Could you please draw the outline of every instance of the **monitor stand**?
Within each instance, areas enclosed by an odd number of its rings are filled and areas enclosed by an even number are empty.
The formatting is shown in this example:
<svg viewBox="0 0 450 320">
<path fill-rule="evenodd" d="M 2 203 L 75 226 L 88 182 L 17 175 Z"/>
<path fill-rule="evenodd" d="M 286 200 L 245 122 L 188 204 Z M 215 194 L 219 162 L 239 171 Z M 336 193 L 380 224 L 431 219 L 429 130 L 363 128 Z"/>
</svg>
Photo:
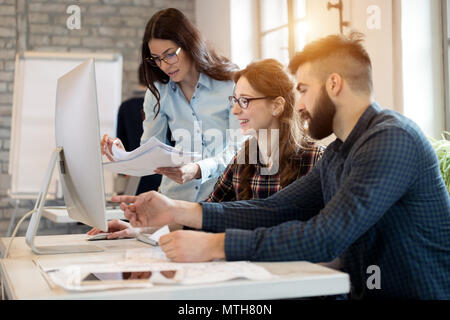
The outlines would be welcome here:
<svg viewBox="0 0 450 320">
<path fill-rule="evenodd" d="M 36 254 L 42 255 L 47 254 L 60 254 L 75 253 L 98 252 L 105 251 L 101 248 L 93 245 L 76 245 L 54 246 L 35 246 L 35 237 L 37 233 L 39 224 L 48 190 L 56 163 L 62 160 L 60 156 L 63 151 L 63 147 L 58 147 L 53 151 L 49 165 L 43 183 L 34 208 L 35 211 L 32 215 L 26 234 L 26 243 L 32 250 Z"/>
</svg>

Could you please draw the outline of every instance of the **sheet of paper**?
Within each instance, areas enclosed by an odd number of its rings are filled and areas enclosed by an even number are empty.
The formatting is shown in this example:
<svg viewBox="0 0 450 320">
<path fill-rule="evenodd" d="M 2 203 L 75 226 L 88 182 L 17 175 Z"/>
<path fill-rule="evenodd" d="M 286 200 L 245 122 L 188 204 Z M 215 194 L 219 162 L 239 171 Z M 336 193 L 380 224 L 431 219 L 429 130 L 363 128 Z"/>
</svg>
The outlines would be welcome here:
<svg viewBox="0 0 450 320">
<path fill-rule="evenodd" d="M 181 152 L 180 150 L 164 144 L 154 137 L 152 137 L 147 143 L 130 152 L 123 152 L 123 150 L 114 154 L 114 158 L 121 159 L 116 161 L 103 163 L 105 169 L 117 173 L 125 174 L 133 176 L 142 176 L 154 174 L 155 169 L 159 167 L 174 167 L 193 162 L 201 159 L 201 155 L 197 153 L 187 152 Z"/>
<path fill-rule="evenodd" d="M 113 289 L 132 288 L 143 288 L 152 287 L 153 283 L 149 281 L 136 282 L 118 281 L 114 283 L 112 282 L 107 282 L 99 281 L 85 286 L 81 281 L 90 273 L 121 272 L 136 272 L 140 271 L 144 272 L 148 270 L 144 265 L 144 267 L 132 265 L 130 266 L 114 263 L 109 264 L 99 264 L 73 265 L 56 270 L 51 270 L 47 272 L 48 279 L 55 285 L 69 291 L 97 291 Z"/>
<path fill-rule="evenodd" d="M 61 268 L 62 269 L 48 271 L 47 276 L 53 284 L 70 291 L 81 291 L 102 290 L 122 288 L 127 288 L 150 287 L 155 284 L 174 285 L 188 285 L 212 283 L 227 281 L 235 279 L 262 280 L 269 280 L 277 277 L 262 267 L 252 263 L 244 261 L 232 262 L 219 261 L 203 263 L 184 263 L 162 262 L 148 262 L 134 258 L 107 264 L 89 264 L 73 265 Z M 118 283 L 104 283 L 100 282 L 87 286 L 80 283 L 89 273 L 104 272 L 143 272 L 151 270 L 155 274 L 161 271 L 176 270 L 179 276 L 174 280 L 163 279 L 162 277 L 156 277 L 142 283 L 128 283 L 122 280 Z"/>
<path fill-rule="evenodd" d="M 117 161 L 118 160 L 122 160 L 128 156 L 129 152 L 125 151 L 126 150 L 121 149 L 115 144 L 113 144 L 112 147 L 112 154 L 113 158 Z"/>
<path fill-rule="evenodd" d="M 146 143 L 135 149 L 129 152 L 120 149 L 115 145 L 113 145 L 112 149 L 114 157 L 118 160 L 130 160 L 139 156 L 157 147 L 171 153 L 182 153 L 188 156 L 201 156 L 197 153 L 193 152 L 183 152 L 174 147 L 165 144 L 155 137 L 151 137 Z"/>
<path fill-rule="evenodd" d="M 152 238 L 156 243 L 160 243 L 159 242 L 160 237 L 166 234 L 171 233 L 167 224 L 152 234 L 150 238 Z"/>
<path fill-rule="evenodd" d="M 151 137 L 146 143 L 135 149 L 129 152 L 123 150 L 118 148 L 118 147 L 113 144 L 113 145 L 112 149 L 114 158 L 118 160 L 128 160 L 140 155 L 157 146 L 163 146 L 161 147 L 167 146 L 164 144 L 156 138 L 155 137 Z"/>
<path fill-rule="evenodd" d="M 146 266 L 155 270 L 170 270 L 175 268 L 183 271 L 185 277 L 178 283 L 187 285 L 194 284 L 198 284 L 220 282 L 236 279 L 263 280 L 269 280 L 277 277 L 262 267 L 250 262 L 244 261 L 230 262 L 222 261 L 218 261 L 199 263 L 178 263 L 172 262 L 165 258 L 166 262 L 146 262 L 148 258 L 153 259 L 157 256 L 159 246 L 147 251 L 135 251 L 127 250 L 127 260 L 124 264 L 129 265 Z"/>
<path fill-rule="evenodd" d="M 188 285 L 221 282 L 236 279 L 261 280 L 269 280 L 277 277 L 262 267 L 252 263 L 244 261 L 230 262 L 221 261 L 219 262 L 197 263 L 188 263 L 178 264 L 184 271 L 184 277 L 180 284 Z M 166 266 L 162 262 L 159 267 L 166 268 Z"/>
<path fill-rule="evenodd" d="M 165 262 L 169 261 L 169 260 L 165 254 L 159 246 L 153 247 L 149 246 L 144 248 L 129 249 L 125 251 L 125 259 L 129 261 L 135 260 L 133 261 L 152 262 Z"/>
</svg>

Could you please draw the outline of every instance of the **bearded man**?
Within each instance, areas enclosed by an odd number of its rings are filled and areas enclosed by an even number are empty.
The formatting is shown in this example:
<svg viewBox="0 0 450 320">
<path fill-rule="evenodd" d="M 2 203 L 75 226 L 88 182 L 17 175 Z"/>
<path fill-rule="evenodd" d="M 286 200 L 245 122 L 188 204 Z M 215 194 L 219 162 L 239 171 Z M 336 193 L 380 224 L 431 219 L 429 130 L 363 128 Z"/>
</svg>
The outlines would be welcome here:
<svg viewBox="0 0 450 320">
<path fill-rule="evenodd" d="M 312 138 L 321 139 L 333 133 L 338 138 L 328 146 L 321 160 L 310 173 L 267 199 L 219 203 L 192 203 L 170 199 L 156 192 L 149 192 L 136 197 L 115 197 L 133 226 L 154 226 L 175 223 L 209 232 L 207 241 L 196 231 L 180 230 L 161 237 L 160 243 L 169 258 L 175 261 L 201 261 L 224 258 L 228 260 L 275 261 L 307 260 L 313 262 L 331 261 L 339 257 L 343 270 L 350 275 L 351 285 L 350 298 L 450 299 L 450 199 L 440 173 L 437 157 L 430 144 L 416 124 L 397 112 L 382 109 L 374 100 L 371 62 L 358 34 L 348 36 L 332 35 L 309 44 L 293 58 L 289 66 L 297 81 L 299 94 L 298 109 L 307 124 Z M 381 286 L 375 289 L 367 285 L 368 273 L 375 266 L 381 273 Z"/>
</svg>

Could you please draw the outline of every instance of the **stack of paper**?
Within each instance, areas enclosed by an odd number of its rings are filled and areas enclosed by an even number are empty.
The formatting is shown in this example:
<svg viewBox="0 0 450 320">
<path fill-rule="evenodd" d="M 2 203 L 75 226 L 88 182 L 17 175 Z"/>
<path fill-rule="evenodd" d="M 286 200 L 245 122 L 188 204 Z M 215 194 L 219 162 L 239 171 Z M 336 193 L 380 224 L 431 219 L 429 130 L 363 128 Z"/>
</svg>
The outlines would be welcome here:
<svg viewBox="0 0 450 320">
<path fill-rule="evenodd" d="M 113 146 L 113 153 L 114 157 L 118 161 L 103 163 L 105 169 L 112 172 L 134 176 L 142 176 L 154 174 L 156 169 L 160 167 L 176 167 L 202 159 L 200 153 L 188 152 L 183 152 L 173 147 L 166 145 L 153 136 L 147 142 L 131 152 L 124 151 Z"/>
<path fill-rule="evenodd" d="M 156 285 L 190 285 L 214 283 L 228 281 L 235 279 L 245 279 L 259 281 L 271 280 L 278 277 L 261 266 L 245 261 L 225 262 L 184 263 L 162 262 L 149 262 L 132 259 L 100 264 L 81 264 L 66 266 L 61 268 L 50 270 L 43 270 L 46 277 L 52 286 L 58 286 L 69 291 L 85 291 L 102 290 L 126 288 L 147 288 Z M 152 271 L 152 276 L 146 281 L 100 281 L 88 284 L 83 284 L 83 280 L 89 273 L 117 273 L 121 275 L 124 272 L 147 272 Z M 159 272 L 176 270 L 177 276 L 173 279 L 166 279 L 163 277 L 157 277 Z"/>
</svg>

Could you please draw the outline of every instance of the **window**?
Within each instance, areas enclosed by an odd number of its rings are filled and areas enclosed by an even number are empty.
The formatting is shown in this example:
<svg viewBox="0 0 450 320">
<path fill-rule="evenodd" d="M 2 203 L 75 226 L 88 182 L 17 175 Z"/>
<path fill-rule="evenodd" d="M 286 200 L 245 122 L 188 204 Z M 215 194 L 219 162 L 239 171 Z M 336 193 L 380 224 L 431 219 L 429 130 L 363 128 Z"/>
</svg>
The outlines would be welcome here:
<svg viewBox="0 0 450 320">
<path fill-rule="evenodd" d="M 442 3 L 442 11 L 443 41 L 444 63 L 445 94 L 445 130 L 450 132 L 450 82 L 449 78 L 450 70 L 449 56 L 450 48 L 450 0 L 443 0 Z"/>
<path fill-rule="evenodd" d="M 289 60 L 294 56 L 295 52 L 302 50 L 306 42 L 306 0 L 258 0 L 259 24 L 259 51 L 259 55 L 261 59 L 272 58 L 276 59 L 285 64 L 288 64 Z"/>
</svg>

